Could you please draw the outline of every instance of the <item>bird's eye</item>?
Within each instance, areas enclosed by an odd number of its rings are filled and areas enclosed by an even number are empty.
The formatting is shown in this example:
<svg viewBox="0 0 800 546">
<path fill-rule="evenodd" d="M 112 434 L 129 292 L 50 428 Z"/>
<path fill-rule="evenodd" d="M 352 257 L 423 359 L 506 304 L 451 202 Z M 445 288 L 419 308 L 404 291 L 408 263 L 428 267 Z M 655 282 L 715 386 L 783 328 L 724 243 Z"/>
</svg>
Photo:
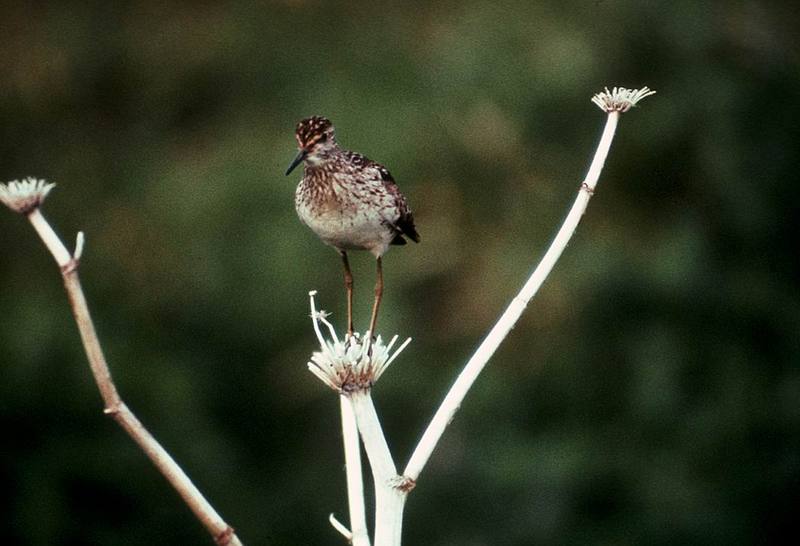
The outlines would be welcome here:
<svg viewBox="0 0 800 546">
<path fill-rule="evenodd" d="M 327 133 L 323 133 L 319 138 L 318 141 L 320 142 L 324 142 L 326 141 L 328 137 Z"/>
</svg>

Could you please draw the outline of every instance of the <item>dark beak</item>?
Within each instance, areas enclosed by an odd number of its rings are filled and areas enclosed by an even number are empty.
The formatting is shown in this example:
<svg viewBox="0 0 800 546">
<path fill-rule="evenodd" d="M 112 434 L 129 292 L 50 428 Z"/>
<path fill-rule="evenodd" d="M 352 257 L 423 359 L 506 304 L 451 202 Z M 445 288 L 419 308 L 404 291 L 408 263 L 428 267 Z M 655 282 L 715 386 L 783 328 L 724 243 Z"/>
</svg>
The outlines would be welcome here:
<svg viewBox="0 0 800 546">
<path fill-rule="evenodd" d="M 288 176 L 305 158 L 308 152 L 305 150 L 301 149 L 293 160 L 288 167 L 285 173 Z"/>
</svg>

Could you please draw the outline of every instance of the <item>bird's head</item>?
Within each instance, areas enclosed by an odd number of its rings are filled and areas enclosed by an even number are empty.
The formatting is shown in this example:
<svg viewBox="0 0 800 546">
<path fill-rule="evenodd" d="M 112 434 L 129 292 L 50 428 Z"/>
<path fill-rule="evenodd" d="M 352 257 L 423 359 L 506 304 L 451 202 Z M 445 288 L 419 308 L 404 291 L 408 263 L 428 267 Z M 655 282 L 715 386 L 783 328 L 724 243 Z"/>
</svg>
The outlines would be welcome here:
<svg viewBox="0 0 800 546">
<path fill-rule="evenodd" d="M 286 171 L 286 175 L 290 174 L 295 167 L 304 161 L 311 165 L 318 165 L 326 161 L 331 151 L 336 149 L 335 132 L 333 124 L 327 118 L 319 116 L 313 116 L 301 120 L 296 127 L 295 135 L 299 150 L 297 155 Z"/>
</svg>

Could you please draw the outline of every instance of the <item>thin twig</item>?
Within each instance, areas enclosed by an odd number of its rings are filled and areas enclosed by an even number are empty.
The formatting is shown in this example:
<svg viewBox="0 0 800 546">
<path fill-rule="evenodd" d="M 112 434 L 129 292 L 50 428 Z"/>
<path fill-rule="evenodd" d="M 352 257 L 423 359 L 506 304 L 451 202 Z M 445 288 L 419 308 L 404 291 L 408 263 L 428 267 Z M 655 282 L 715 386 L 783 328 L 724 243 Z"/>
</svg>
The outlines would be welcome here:
<svg viewBox="0 0 800 546">
<path fill-rule="evenodd" d="M 329 521 L 332 527 L 344 537 L 348 542 L 352 542 L 353 536 L 352 532 L 343 524 L 337 519 L 332 512 L 329 516 Z"/>
<path fill-rule="evenodd" d="M 349 397 L 340 394 L 340 402 L 347 482 L 347 488 L 351 530 L 349 539 L 353 546 L 371 546 L 366 521 L 361 456 L 361 446 L 355 417 Z"/>
<path fill-rule="evenodd" d="M 41 213 L 39 208 L 34 208 L 27 216 L 32 225 L 39 235 L 45 245 L 51 253 L 60 268 L 66 267 L 73 258 L 58 236 Z"/>
<path fill-rule="evenodd" d="M 77 266 L 83 247 L 83 237 L 78 237 L 75 256 L 71 256 L 37 207 L 26 215 L 60 267 L 65 287 L 95 381 L 105 404 L 104 412 L 112 417 L 140 447 L 179 494 L 191 510 L 220 546 L 241 546 L 241 542 L 232 528 L 220 516 L 174 460 L 146 429 L 122 401 L 114 384 L 98 338 L 78 276 Z"/>
<path fill-rule="evenodd" d="M 585 180 L 581 185 L 576 199 L 561 228 L 541 261 L 518 295 L 514 298 L 465 366 L 438 409 L 415 449 L 404 471 L 404 476 L 416 482 L 444 431 L 455 415 L 468 391 L 491 357 L 516 323 L 530 300 L 536 293 L 550 272 L 572 236 L 582 216 L 593 193 L 612 141 L 619 117 L 619 112 L 613 110 L 609 115 L 597 150 Z"/>
</svg>

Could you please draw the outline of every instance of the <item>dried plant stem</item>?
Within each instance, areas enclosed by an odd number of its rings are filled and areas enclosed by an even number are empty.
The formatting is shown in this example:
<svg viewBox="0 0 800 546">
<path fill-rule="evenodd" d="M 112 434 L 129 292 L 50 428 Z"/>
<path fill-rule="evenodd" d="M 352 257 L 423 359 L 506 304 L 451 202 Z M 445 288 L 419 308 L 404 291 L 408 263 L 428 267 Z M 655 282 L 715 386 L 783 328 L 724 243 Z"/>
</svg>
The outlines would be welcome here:
<svg viewBox="0 0 800 546">
<path fill-rule="evenodd" d="M 49 224 L 41 213 L 39 208 L 34 208 L 27 216 L 32 225 L 39 235 L 45 245 L 53 256 L 60 268 L 65 268 L 72 261 L 72 256 Z"/>
<path fill-rule="evenodd" d="M 374 541 L 376 546 L 400 546 L 401 542 L 403 511 L 409 488 L 405 480 L 397 475 L 397 471 L 379 421 L 369 390 L 351 392 L 350 399 L 372 471 L 375 489 L 375 501 L 376 505 Z"/>
<path fill-rule="evenodd" d="M 491 357 L 516 323 L 530 300 L 536 293 L 545 280 L 568 243 L 585 211 L 598 180 L 610 148 L 619 118 L 619 112 L 613 111 L 608 113 L 607 121 L 599 144 L 585 180 L 581 185 L 577 197 L 562 226 L 539 264 L 519 293 L 512 301 L 467 363 L 441 404 L 414 451 L 404 471 L 404 476 L 415 481 L 425 466 L 444 431 L 455 415 L 468 391 Z"/>
<path fill-rule="evenodd" d="M 340 395 L 340 401 L 345 459 L 349 510 L 351 526 L 349 540 L 353 546 L 371 546 L 366 521 L 366 512 L 365 508 L 361 456 L 361 446 L 354 412 L 351 403 L 350 398 L 344 395 Z"/>
<path fill-rule="evenodd" d="M 28 218 L 61 268 L 64 284 L 93 375 L 105 405 L 104 412 L 112 417 L 140 447 L 179 494 L 220 546 L 242 546 L 240 541 L 233 530 L 213 508 L 174 460 L 146 429 L 122 401 L 114 384 L 93 324 L 77 272 L 79 253 L 72 257 L 37 207 L 28 214 Z"/>
</svg>

